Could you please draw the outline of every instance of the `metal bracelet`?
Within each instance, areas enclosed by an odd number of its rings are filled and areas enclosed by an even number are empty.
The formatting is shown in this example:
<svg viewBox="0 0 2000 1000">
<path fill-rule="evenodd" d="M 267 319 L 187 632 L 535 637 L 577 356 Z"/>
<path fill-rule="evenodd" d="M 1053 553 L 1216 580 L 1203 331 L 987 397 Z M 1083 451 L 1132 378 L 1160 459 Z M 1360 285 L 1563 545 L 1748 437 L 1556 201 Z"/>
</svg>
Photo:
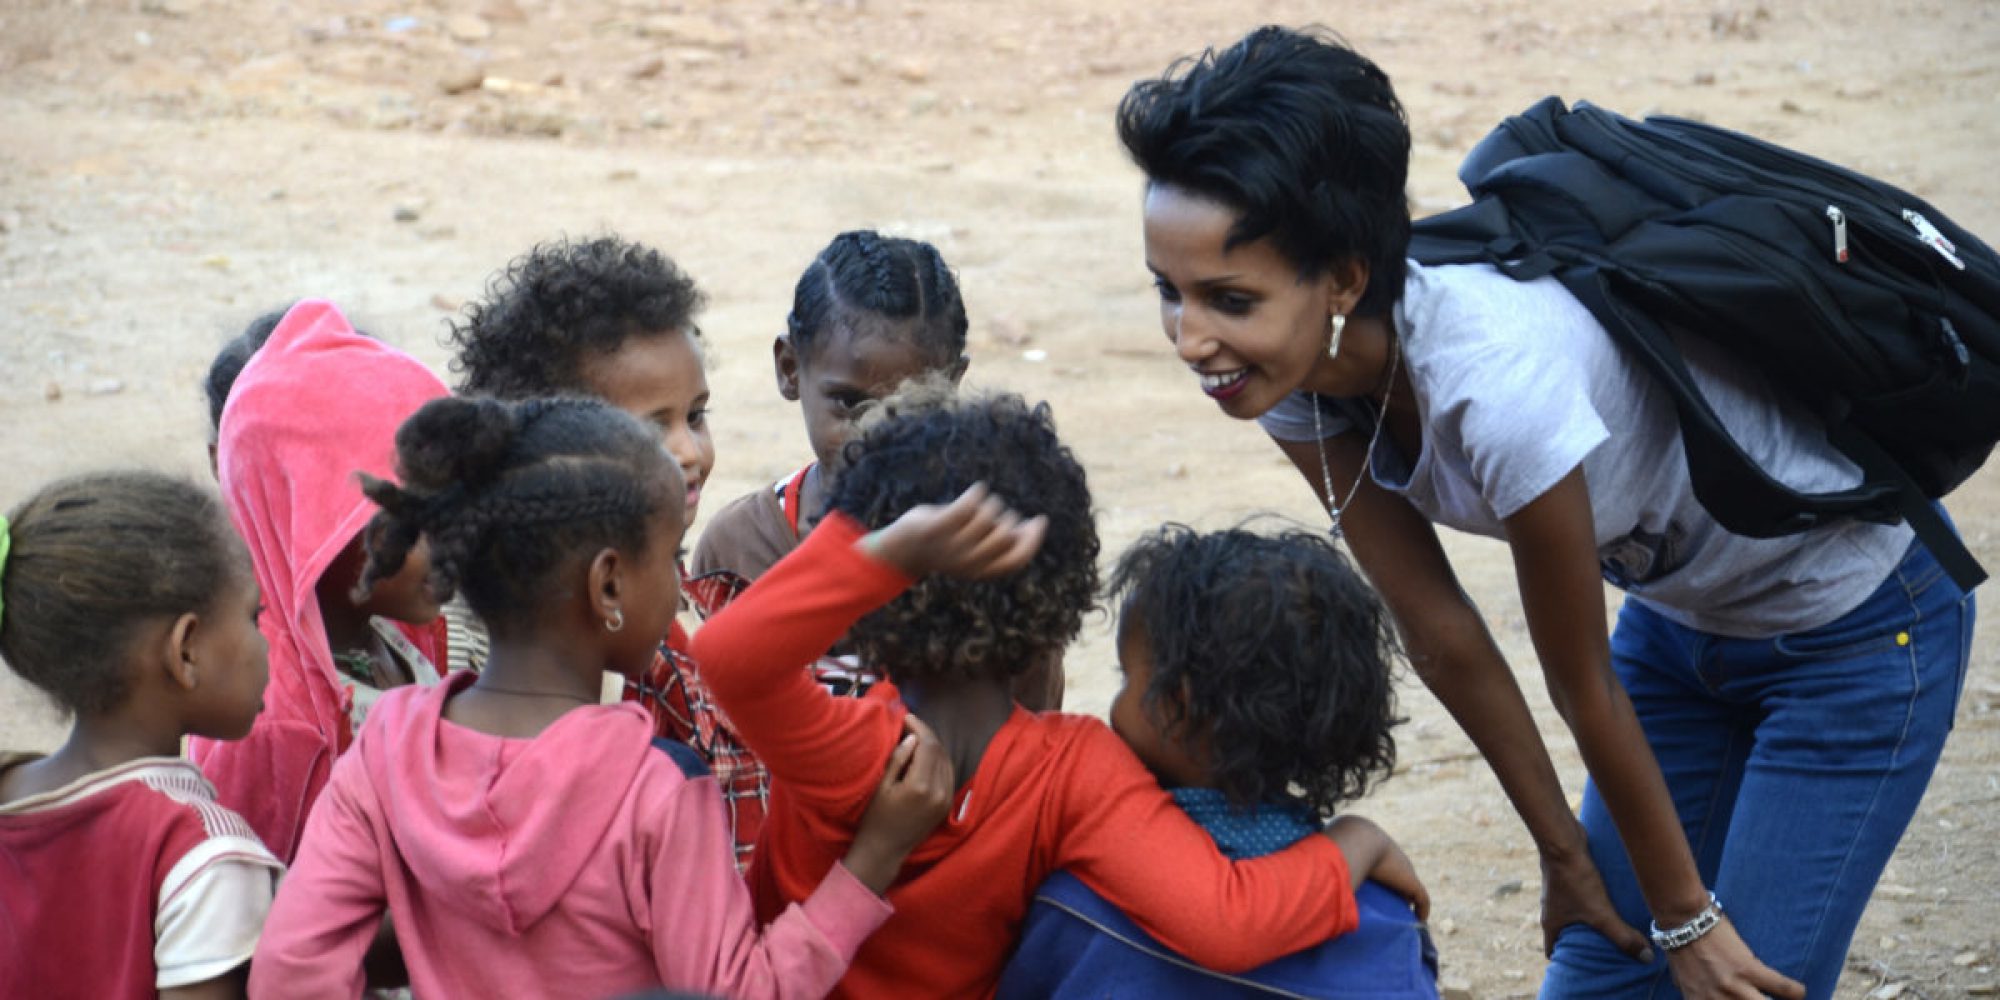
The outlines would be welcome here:
<svg viewBox="0 0 2000 1000">
<path fill-rule="evenodd" d="M 1708 904 L 1690 920 L 1676 927 L 1662 930 L 1656 921 L 1651 922 L 1650 937 L 1654 944 L 1665 951 L 1678 950 L 1694 943 L 1718 926 L 1722 918 L 1722 906 L 1712 891 L 1708 895 Z"/>
</svg>

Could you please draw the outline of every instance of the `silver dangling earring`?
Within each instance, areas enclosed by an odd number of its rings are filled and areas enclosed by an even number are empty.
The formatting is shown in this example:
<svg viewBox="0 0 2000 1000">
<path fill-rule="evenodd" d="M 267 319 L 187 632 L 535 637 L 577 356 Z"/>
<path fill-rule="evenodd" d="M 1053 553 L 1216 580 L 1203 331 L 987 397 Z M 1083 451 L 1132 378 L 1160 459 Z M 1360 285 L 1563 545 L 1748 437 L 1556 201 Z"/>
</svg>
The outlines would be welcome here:
<svg viewBox="0 0 2000 1000">
<path fill-rule="evenodd" d="M 1330 316 L 1329 323 L 1329 342 L 1326 352 L 1328 359 L 1337 359 L 1346 320 L 1345 314 L 1335 313 Z"/>
<path fill-rule="evenodd" d="M 625 625 L 625 621 L 621 609 L 614 608 L 611 612 L 611 616 L 605 623 L 605 627 L 608 632 L 616 633 L 622 630 Z"/>
</svg>

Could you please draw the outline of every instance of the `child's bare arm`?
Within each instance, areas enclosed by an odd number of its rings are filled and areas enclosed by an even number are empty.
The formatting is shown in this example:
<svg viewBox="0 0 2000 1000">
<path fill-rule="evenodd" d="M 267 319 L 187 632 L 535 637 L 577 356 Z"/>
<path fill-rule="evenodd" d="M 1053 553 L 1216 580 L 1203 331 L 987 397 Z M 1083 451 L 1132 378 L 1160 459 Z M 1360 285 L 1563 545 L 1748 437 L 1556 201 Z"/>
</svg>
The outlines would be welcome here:
<svg viewBox="0 0 2000 1000">
<path fill-rule="evenodd" d="M 1352 888 L 1357 889 L 1363 881 L 1373 880 L 1396 892 L 1410 902 L 1420 920 L 1427 919 L 1430 906 L 1428 891 L 1419 879 L 1410 860 L 1400 847 L 1379 826 L 1361 816 L 1343 815 L 1330 824 L 1323 833 L 1341 849 L 1347 861 Z"/>
<path fill-rule="evenodd" d="M 861 821 L 843 863 L 856 878 L 880 895 L 885 893 L 910 851 L 923 841 L 949 813 L 955 785 L 951 761 L 933 732 L 913 715 L 904 720 L 909 731 L 892 754 L 878 789 Z"/>
<path fill-rule="evenodd" d="M 160 1000 L 243 1000 L 247 995 L 247 984 L 249 968 L 247 963 L 227 973 L 209 980 L 184 986 L 159 990 Z"/>
</svg>

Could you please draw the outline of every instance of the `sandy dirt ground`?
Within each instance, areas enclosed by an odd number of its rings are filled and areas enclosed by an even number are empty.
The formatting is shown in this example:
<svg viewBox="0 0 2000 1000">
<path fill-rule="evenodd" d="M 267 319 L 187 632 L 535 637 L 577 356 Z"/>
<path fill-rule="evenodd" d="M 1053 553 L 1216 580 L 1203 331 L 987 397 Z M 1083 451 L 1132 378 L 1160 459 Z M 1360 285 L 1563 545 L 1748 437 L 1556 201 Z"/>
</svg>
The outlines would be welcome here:
<svg viewBox="0 0 2000 1000">
<path fill-rule="evenodd" d="M 948 5 L 886 0 L 514 0 L 466 1 L 0 0 L 0 480 L 4 504 L 60 473 L 135 463 L 205 476 L 199 377 L 216 345 L 254 315 L 306 294 L 336 298 L 366 328 L 444 369 L 443 319 L 534 240 L 611 230 L 664 247 L 709 289 L 719 454 L 710 507 L 794 467 L 808 454 L 798 415 L 775 394 L 767 358 L 798 271 L 835 231 L 868 225 L 935 241 L 959 271 L 973 318 L 972 381 L 1048 399 L 1091 473 L 1108 554 L 1163 519 L 1218 527 L 1265 509 L 1310 521 L 1313 498 L 1254 428 L 1220 417 L 1163 345 L 1139 249 L 1138 178 L 1117 150 L 1110 113 L 1129 82 L 1262 22 L 1332 24 L 1391 72 L 1408 107 L 1417 144 L 1410 193 L 1420 214 L 1461 203 L 1453 166 L 1496 119 L 1549 92 L 1637 112 L 1679 113 L 1759 133 L 1902 183 L 1976 231 L 2000 234 L 1999 6 L 1982 0 L 1429 0 L 1398 4 L 1088 0 Z M 1857 936 L 1841 997 L 1984 997 L 2000 984 L 2000 658 L 1984 621 L 1954 735 L 1936 779 Z M 1535 854 L 1488 771 L 1431 697 L 1407 684 L 1400 774 L 1358 807 L 1401 836 L 1432 885 L 1447 978 L 1483 997 L 1531 996 L 1541 972 Z M 1572 791 L 1583 781 L 1572 742 L 1547 706 L 1501 547 L 1455 536 L 1446 545 L 1512 658 Z M 0 679 L 0 747 L 48 748 L 63 732 L 56 713 L 10 677 Z M 1101 713 L 1117 685 L 1102 618 L 1070 656 L 1070 707 Z M 1951 498 L 1975 553 L 2000 568 L 2000 465 Z"/>
</svg>

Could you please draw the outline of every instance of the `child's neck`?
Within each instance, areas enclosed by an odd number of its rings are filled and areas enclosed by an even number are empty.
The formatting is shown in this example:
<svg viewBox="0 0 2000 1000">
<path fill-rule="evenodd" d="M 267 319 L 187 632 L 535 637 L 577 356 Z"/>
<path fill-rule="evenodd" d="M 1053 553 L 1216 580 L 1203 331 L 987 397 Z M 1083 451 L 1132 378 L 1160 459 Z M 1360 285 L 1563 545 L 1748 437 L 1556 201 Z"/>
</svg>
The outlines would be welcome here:
<svg viewBox="0 0 2000 1000">
<path fill-rule="evenodd" d="M 823 515 L 827 496 L 827 489 L 830 476 L 823 463 L 815 462 L 807 471 L 799 492 L 797 519 L 801 536 L 808 533 Z"/>
<path fill-rule="evenodd" d="M 0 785 L 0 803 L 59 789 L 85 776 L 145 757 L 178 757 L 182 734 L 177 727 L 163 725 L 157 720 L 133 717 L 133 712 L 120 712 L 112 715 L 79 716 L 64 744 L 47 758 L 6 771 Z"/>
<path fill-rule="evenodd" d="M 941 679 L 897 681 L 897 688 L 912 713 L 935 730 L 953 764 L 957 787 L 961 788 L 968 784 L 976 772 L 991 741 L 1013 712 L 1015 705 L 1007 682 L 984 679 Z"/>
<path fill-rule="evenodd" d="M 602 686 L 602 650 L 581 648 L 566 637 L 537 635 L 503 637 L 495 634 L 491 653 L 477 680 L 447 703 L 444 715 L 449 721 L 487 734 L 510 738 L 534 738 L 572 709 L 599 703 Z"/>
<path fill-rule="evenodd" d="M 329 571 L 316 588 L 319 607 L 330 647 L 334 654 L 373 651 L 379 642 L 372 625 L 372 616 L 364 609 L 356 606 L 347 593 L 347 587 L 335 581 L 333 572 Z"/>
</svg>

